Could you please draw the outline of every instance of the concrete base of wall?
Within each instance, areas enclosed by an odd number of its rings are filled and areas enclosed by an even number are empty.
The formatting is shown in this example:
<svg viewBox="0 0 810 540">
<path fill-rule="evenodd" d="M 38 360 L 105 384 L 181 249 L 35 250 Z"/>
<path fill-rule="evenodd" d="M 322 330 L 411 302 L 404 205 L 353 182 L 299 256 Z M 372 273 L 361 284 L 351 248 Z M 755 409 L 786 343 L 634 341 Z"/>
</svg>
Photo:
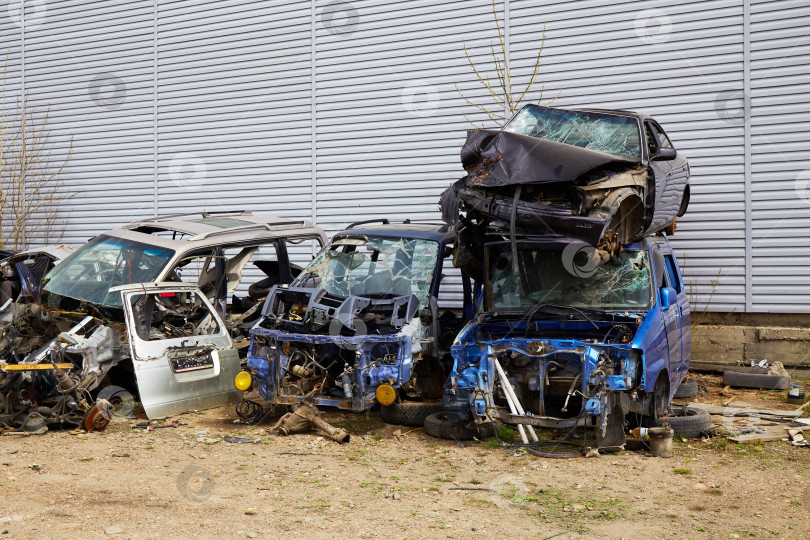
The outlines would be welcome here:
<svg viewBox="0 0 810 540">
<path fill-rule="evenodd" d="M 716 325 L 707 324 L 692 327 L 692 362 L 751 366 L 751 361 L 758 362 L 766 358 L 770 364 L 779 360 L 787 367 L 810 367 L 810 328 L 794 326 Z"/>
</svg>

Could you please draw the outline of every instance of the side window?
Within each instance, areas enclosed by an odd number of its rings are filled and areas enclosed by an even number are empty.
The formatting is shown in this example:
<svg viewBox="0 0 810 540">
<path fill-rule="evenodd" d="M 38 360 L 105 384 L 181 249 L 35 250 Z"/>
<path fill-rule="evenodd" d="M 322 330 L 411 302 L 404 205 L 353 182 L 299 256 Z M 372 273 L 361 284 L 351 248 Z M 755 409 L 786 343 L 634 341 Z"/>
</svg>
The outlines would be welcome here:
<svg viewBox="0 0 810 540">
<path fill-rule="evenodd" d="M 677 264 L 676 263 L 673 255 L 668 253 L 665 257 L 666 264 L 669 277 L 670 285 L 677 293 L 682 293 L 682 285 L 681 280 L 678 274 Z"/>
<path fill-rule="evenodd" d="M 286 247 L 291 267 L 293 278 L 297 276 L 314 258 L 316 254 L 320 252 L 322 245 L 319 239 L 315 238 L 307 238 L 305 239 L 297 239 L 287 240 Z"/>
<path fill-rule="evenodd" d="M 656 282 L 656 287 L 659 289 L 670 286 L 667 277 L 665 267 L 666 269 L 666 263 L 664 258 L 657 246 L 653 246 L 651 249 L 652 260 Z"/>
<path fill-rule="evenodd" d="M 652 129 L 657 140 L 658 145 L 663 148 L 673 148 L 672 144 L 663 130 L 660 126 L 656 124 L 652 124 Z"/>
<path fill-rule="evenodd" d="M 659 146 L 658 141 L 649 122 L 644 123 L 645 128 L 645 132 L 647 143 L 648 148 L 651 156 L 657 151 Z"/>
</svg>

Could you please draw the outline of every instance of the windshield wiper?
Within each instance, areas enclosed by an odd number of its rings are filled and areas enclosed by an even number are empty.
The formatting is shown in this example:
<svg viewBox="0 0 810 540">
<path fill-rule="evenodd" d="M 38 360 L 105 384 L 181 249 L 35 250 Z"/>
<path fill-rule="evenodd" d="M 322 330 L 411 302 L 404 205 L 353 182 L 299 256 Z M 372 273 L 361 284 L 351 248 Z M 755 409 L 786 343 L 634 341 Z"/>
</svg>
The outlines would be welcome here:
<svg viewBox="0 0 810 540">
<path fill-rule="evenodd" d="M 599 327 L 584 311 L 588 311 L 593 314 L 603 314 L 598 310 L 587 308 L 579 308 L 572 306 L 541 302 L 541 303 L 536 304 L 526 313 L 526 317 L 529 318 L 533 317 L 536 313 L 546 308 L 550 308 L 565 311 L 572 311 L 579 314 L 584 319 L 598 329 Z"/>
</svg>

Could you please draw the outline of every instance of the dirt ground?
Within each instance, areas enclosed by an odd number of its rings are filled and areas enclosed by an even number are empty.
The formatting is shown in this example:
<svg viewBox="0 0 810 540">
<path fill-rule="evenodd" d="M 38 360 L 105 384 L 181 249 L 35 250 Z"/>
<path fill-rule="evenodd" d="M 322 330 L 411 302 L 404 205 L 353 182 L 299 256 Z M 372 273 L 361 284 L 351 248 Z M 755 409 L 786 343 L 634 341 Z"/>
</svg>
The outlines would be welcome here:
<svg viewBox="0 0 810 540">
<path fill-rule="evenodd" d="M 330 421 L 351 431 L 352 442 L 340 446 L 313 433 L 281 437 L 268 435 L 263 426 L 235 425 L 233 407 L 179 416 L 186 426 L 148 431 L 130 428 L 135 421 L 117 417 L 105 432 L 85 434 L 58 432 L 28 437 L 6 435 L 0 438 L 0 493 L 4 502 L 0 520 L 0 538 L 379 538 L 810 538 L 810 448 L 792 447 L 783 442 L 737 445 L 724 439 L 676 441 L 673 459 L 650 458 L 642 451 L 626 451 L 594 458 L 545 459 L 498 447 L 495 440 L 459 443 L 431 438 L 422 431 L 382 424 L 376 415 L 329 413 Z M 717 404 L 733 399 L 763 406 L 789 408 L 779 401 L 785 392 L 735 392 L 722 396 L 718 377 L 701 377 L 710 393 L 697 399 Z M 235 444 L 221 440 L 227 435 L 259 439 L 259 443 Z"/>
</svg>

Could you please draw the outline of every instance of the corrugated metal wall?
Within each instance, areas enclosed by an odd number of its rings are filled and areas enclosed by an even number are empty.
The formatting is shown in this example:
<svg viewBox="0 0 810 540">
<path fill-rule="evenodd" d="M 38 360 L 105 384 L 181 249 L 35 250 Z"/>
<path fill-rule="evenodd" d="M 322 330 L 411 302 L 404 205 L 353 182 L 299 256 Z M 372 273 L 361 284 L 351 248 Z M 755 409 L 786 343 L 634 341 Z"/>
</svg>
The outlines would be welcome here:
<svg viewBox="0 0 810 540">
<path fill-rule="evenodd" d="M 51 108 L 49 125 L 59 154 L 74 140 L 66 180 L 77 195 L 69 202 L 70 220 L 66 241 L 78 243 L 110 226 L 152 214 L 201 209 L 250 208 L 258 212 L 313 218 L 331 233 L 355 219 L 437 219 L 438 194 L 461 173 L 457 154 L 468 126 L 463 112 L 479 123 L 484 118 L 459 97 L 455 84 L 474 102 L 486 102 L 486 92 L 477 84 L 464 56 L 464 43 L 478 66 L 490 63 L 489 48 L 495 37 L 490 0 L 365 0 L 301 2 L 153 0 L 130 1 L 26 0 L 22 28 L 12 9 L 0 21 L 0 36 L 9 50 L 6 96 L 18 96 L 23 83 L 35 105 Z M 501 19 L 517 82 L 526 80 L 545 25 L 547 32 L 540 79 L 547 101 L 562 87 L 557 106 L 628 107 L 655 115 L 692 164 L 692 203 L 675 237 L 695 299 L 714 310 L 806 312 L 810 283 L 803 270 L 810 234 L 810 167 L 807 144 L 810 47 L 804 34 L 810 17 L 805 1 L 721 0 L 685 2 L 580 0 L 554 3 L 525 0 L 496 0 L 495 9 Z"/>
</svg>

